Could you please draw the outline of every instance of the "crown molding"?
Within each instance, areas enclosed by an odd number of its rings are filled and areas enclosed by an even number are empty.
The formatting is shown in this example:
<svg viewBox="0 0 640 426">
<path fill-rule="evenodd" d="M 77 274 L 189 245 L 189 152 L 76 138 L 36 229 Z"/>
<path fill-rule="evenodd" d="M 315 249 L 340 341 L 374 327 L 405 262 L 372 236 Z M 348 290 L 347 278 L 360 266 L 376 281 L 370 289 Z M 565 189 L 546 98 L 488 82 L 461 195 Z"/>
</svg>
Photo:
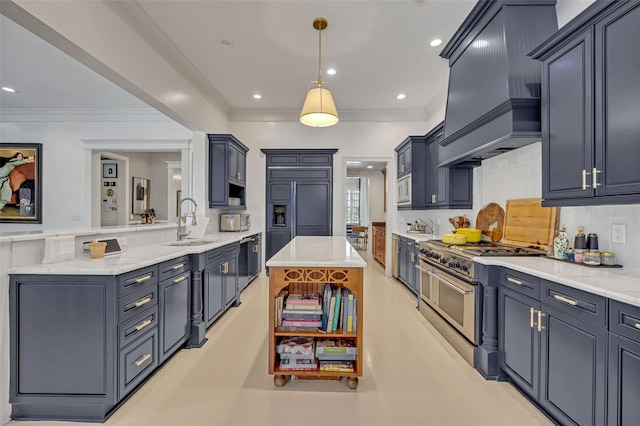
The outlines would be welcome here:
<svg viewBox="0 0 640 426">
<path fill-rule="evenodd" d="M 426 122 L 428 117 L 427 112 L 423 109 L 351 109 L 347 110 L 339 110 L 339 114 L 340 122 Z M 231 122 L 299 122 L 300 110 L 286 109 L 232 109 L 229 118 Z"/>
<path fill-rule="evenodd" d="M 120 108 L 116 109 L 100 108 L 0 108 L 0 122 L 175 122 L 165 115 L 154 109 L 148 108 Z"/>
<path fill-rule="evenodd" d="M 217 109 L 227 117 L 232 107 L 215 88 L 198 70 L 193 64 L 136 1 L 109 1 L 105 3 L 127 23 L 130 27 L 147 40 L 156 52 L 160 55 L 191 84 L 200 91 L 203 96 Z"/>
</svg>

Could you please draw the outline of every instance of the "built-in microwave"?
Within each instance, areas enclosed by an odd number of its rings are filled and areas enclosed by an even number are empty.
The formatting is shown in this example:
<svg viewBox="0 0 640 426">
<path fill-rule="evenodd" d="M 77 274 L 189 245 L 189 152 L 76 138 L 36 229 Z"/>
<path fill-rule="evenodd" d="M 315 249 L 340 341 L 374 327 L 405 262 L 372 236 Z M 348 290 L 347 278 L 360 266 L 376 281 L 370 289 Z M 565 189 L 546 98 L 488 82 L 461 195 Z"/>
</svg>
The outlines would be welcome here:
<svg viewBox="0 0 640 426">
<path fill-rule="evenodd" d="M 227 232 L 235 232 L 248 231 L 250 227 L 250 214 L 232 213 L 220 213 L 220 231 Z"/>
<path fill-rule="evenodd" d="M 411 204 L 411 174 L 408 175 L 402 178 L 397 180 L 397 198 L 398 196 L 397 203 L 398 205 Z"/>
</svg>

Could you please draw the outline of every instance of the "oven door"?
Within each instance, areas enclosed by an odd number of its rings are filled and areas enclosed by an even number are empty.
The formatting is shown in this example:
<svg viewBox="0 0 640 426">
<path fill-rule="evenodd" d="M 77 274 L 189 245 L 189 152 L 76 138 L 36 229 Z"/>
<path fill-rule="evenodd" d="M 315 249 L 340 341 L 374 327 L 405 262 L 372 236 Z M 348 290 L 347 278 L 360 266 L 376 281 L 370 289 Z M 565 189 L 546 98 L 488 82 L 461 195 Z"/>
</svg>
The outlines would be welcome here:
<svg viewBox="0 0 640 426">
<path fill-rule="evenodd" d="M 458 278 L 439 269 L 431 267 L 426 272 L 430 279 L 430 299 L 434 302 L 427 302 L 443 317 L 454 327 L 466 337 L 471 343 L 476 344 L 475 315 L 475 298 L 476 286 L 458 279 Z"/>
<path fill-rule="evenodd" d="M 419 263 L 415 266 L 419 275 L 420 299 L 429 305 L 434 306 L 435 302 L 433 298 L 433 292 L 431 286 L 431 277 L 428 273 L 433 269 L 430 265 L 421 258 L 419 258 Z"/>
</svg>

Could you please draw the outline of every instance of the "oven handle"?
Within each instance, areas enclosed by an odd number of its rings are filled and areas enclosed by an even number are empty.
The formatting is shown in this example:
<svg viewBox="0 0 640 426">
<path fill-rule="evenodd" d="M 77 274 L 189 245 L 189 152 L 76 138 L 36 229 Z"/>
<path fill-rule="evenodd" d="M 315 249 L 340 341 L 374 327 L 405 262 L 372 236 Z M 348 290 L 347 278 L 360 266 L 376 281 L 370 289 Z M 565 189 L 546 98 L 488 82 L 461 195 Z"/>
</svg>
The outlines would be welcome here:
<svg viewBox="0 0 640 426">
<path fill-rule="evenodd" d="M 414 267 L 422 272 L 427 273 L 429 273 L 429 271 L 423 268 L 418 265 L 414 265 L 416 266 Z"/>
<path fill-rule="evenodd" d="M 471 293 L 471 291 L 465 291 L 459 288 L 459 287 L 444 279 L 440 276 L 429 271 L 427 271 L 427 274 L 439 280 L 449 287 L 453 289 L 455 291 L 461 294 L 466 295 Z"/>
</svg>

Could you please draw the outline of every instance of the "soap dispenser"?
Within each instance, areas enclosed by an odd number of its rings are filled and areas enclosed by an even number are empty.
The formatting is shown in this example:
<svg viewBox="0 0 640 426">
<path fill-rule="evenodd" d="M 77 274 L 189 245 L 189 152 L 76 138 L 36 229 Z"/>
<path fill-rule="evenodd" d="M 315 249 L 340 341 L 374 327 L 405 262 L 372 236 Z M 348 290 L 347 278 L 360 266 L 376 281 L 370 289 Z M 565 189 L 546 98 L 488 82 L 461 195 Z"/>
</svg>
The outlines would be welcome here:
<svg viewBox="0 0 640 426">
<path fill-rule="evenodd" d="M 578 226 L 578 233 L 574 239 L 574 257 L 576 263 L 583 263 L 584 259 L 584 254 L 586 247 L 587 249 L 586 237 L 584 233 L 584 226 Z"/>
<path fill-rule="evenodd" d="M 557 259 L 562 259 L 562 260 L 566 259 L 566 252 L 568 248 L 569 242 L 566 233 L 566 226 L 563 224 L 557 235 L 554 239 L 554 257 Z"/>
</svg>

